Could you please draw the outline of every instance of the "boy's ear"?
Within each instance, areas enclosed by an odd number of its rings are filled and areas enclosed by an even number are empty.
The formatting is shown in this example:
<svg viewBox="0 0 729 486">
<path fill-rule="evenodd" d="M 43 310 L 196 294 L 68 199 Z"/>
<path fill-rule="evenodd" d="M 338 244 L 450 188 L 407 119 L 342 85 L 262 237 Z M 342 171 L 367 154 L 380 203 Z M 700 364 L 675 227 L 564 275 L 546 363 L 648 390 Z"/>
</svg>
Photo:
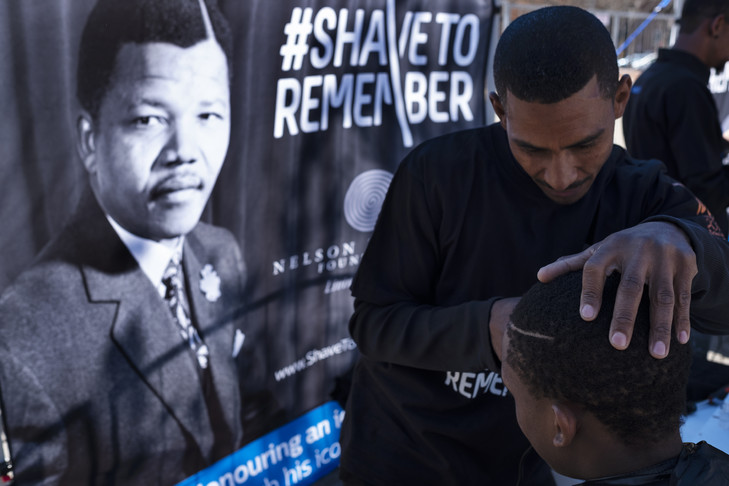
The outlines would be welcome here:
<svg viewBox="0 0 729 486">
<path fill-rule="evenodd" d="M 572 407 L 564 403 L 560 402 L 552 404 L 553 416 L 553 438 L 552 442 L 555 447 L 565 447 L 571 444 L 576 434 L 578 426 L 578 417 L 576 412 Z"/>
</svg>

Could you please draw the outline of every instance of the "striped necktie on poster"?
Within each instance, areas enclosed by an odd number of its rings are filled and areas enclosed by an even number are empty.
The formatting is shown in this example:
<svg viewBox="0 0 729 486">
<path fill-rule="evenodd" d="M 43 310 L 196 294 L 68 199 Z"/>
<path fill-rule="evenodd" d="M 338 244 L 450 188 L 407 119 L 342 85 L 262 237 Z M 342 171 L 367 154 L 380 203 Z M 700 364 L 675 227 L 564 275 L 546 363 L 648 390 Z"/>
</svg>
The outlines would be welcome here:
<svg viewBox="0 0 729 486">
<path fill-rule="evenodd" d="M 207 347 L 192 322 L 190 315 L 189 306 L 185 290 L 184 281 L 180 257 L 176 254 L 170 261 L 163 275 L 162 283 L 165 287 L 165 299 L 173 316 L 179 327 L 180 334 L 184 340 L 186 340 L 196 356 L 198 365 L 202 369 L 206 369 L 208 365 L 209 352 Z"/>
</svg>

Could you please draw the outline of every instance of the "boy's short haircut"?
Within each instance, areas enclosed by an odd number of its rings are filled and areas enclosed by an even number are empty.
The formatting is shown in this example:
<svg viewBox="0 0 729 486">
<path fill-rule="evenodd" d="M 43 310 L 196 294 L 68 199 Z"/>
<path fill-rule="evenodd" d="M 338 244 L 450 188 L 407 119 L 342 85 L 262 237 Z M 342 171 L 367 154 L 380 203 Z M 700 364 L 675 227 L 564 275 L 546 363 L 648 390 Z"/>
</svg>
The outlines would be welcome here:
<svg viewBox="0 0 729 486">
<path fill-rule="evenodd" d="M 617 350 L 610 344 L 608 336 L 620 276 L 616 273 L 607 278 L 600 313 L 592 322 L 583 321 L 579 313 L 582 273 L 574 272 L 561 277 L 548 284 L 537 283 L 524 295 L 512 314 L 508 330 L 509 344 L 506 362 L 517 374 L 533 396 L 567 401 L 582 405 L 627 445 L 652 444 L 677 431 L 681 424 L 681 415 L 685 411 L 686 391 L 691 356 L 690 346 L 680 344 L 672 333 L 669 355 L 663 359 L 654 359 L 648 351 L 649 325 L 649 300 L 645 289 L 637 316 L 631 342 L 626 350 Z"/>
</svg>

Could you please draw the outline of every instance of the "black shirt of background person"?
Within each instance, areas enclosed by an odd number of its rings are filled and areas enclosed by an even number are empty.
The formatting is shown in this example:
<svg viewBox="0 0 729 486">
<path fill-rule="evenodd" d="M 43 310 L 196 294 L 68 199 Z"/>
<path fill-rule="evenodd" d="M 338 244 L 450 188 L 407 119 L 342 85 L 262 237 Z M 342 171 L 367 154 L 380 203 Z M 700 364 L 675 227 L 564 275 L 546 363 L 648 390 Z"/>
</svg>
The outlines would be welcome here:
<svg viewBox="0 0 729 486">
<path fill-rule="evenodd" d="M 636 80 L 623 119 L 623 125 L 627 149 L 634 157 L 643 159 L 654 158 L 664 162 L 670 176 L 685 184 L 707 207 L 715 217 L 724 234 L 729 230 L 726 209 L 729 204 L 729 168 L 722 165 L 722 160 L 729 150 L 729 144 L 723 137 L 715 101 L 707 86 L 711 69 L 692 54 L 678 50 L 660 49 L 657 61 Z"/>
</svg>

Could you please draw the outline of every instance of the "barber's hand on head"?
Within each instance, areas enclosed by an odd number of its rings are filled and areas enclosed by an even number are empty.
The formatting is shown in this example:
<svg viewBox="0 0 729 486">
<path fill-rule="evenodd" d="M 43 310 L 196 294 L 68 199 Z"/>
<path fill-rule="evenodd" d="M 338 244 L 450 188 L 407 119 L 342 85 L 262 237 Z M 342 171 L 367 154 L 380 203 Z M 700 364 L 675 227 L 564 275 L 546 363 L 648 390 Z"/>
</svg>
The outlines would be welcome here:
<svg viewBox="0 0 729 486">
<path fill-rule="evenodd" d="M 583 268 L 583 276 L 580 312 L 583 319 L 589 321 L 596 317 L 600 309 L 605 278 L 615 270 L 622 274 L 616 297 L 609 337 L 613 346 L 618 349 L 628 348 L 644 285 L 648 286 L 650 302 L 650 328 L 649 353 L 656 358 L 664 358 L 668 353 L 672 328 L 681 344 L 688 342 L 690 331 L 690 320 L 689 316 L 692 280 L 697 273 L 696 256 L 686 235 L 678 226 L 665 222 L 648 222 L 613 234 L 578 254 L 562 257 L 538 271 L 538 280 L 547 283 L 562 274 Z"/>
<path fill-rule="evenodd" d="M 491 344 L 498 359 L 502 361 L 502 341 L 513 310 L 521 298 L 515 298 L 506 298 L 497 300 L 492 306 L 491 311 L 489 325 L 489 329 L 491 337 Z"/>
</svg>

